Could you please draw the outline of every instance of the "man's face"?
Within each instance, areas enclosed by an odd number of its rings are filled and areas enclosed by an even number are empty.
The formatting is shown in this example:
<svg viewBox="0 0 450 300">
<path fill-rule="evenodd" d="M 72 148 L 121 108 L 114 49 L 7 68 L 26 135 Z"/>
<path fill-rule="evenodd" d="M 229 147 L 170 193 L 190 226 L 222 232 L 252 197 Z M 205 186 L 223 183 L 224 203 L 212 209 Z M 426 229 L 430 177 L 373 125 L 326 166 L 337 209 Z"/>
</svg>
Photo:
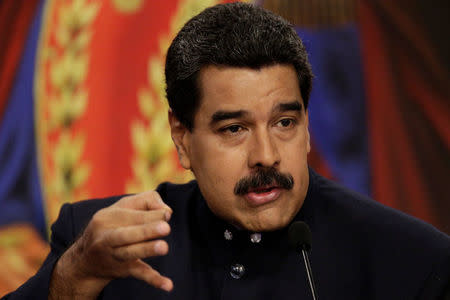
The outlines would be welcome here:
<svg viewBox="0 0 450 300">
<path fill-rule="evenodd" d="M 257 70 L 246 68 L 209 66 L 202 69 L 199 76 L 199 85 L 201 93 L 200 105 L 194 120 L 194 128 L 191 132 L 187 130 L 171 115 L 172 136 L 179 151 L 181 164 L 186 168 L 190 168 L 195 175 L 202 193 L 210 209 L 218 216 L 238 227 L 253 231 L 269 231 L 278 229 L 287 225 L 299 210 L 303 203 L 309 182 L 307 163 L 307 155 L 310 149 L 308 126 L 308 115 L 304 108 L 295 69 L 288 65 L 274 65 Z"/>
</svg>

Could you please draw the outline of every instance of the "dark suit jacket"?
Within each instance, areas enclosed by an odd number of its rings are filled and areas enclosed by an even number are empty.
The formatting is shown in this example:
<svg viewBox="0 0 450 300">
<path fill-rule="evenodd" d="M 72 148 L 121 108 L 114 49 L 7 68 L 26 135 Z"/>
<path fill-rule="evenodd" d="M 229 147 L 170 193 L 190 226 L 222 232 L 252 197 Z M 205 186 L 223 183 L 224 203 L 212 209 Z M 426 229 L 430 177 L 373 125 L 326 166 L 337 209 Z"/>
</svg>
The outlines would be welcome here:
<svg viewBox="0 0 450 300">
<path fill-rule="evenodd" d="M 313 237 L 310 257 L 319 299 L 443 299 L 450 277 L 450 238 L 429 225 L 395 210 L 385 207 L 374 201 L 339 186 L 310 171 L 310 183 L 304 205 L 294 220 L 301 220 L 309 224 Z M 311 299 L 302 257 L 288 246 L 286 229 L 273 232 L 263 233 L 260 243 L 251 243 L 250 232 L 240 231 L 214 216 L 206 205 L 196 181 L 184 185 L 162 184 L 157 189 L 166 203 L 173 208 L 174 213 L 170 221 L 172 231 L 167 241 L 171 250 L 167 256 L 145 260 L 153 267 L 174 280 L 174 290 L 170 293 L 158 290 L 136 279 L 128 278 L 114 280 L 102 291 L 101 299 L 239 299 Z M 95 212 L 117 201 L 120 197 L 65 204 L 52 228 L 51 252 L 39 272 L 6 299 L 46 299 L 52 270 L 58 258 L 80 234 Z M 243 265 L 242 277 L 235 279 L 230 274 L 231 267 L 237 264 Z M 225 229 L 231 233 L 232 239 L 228 240 L 224 238 Z"/>
</svg>

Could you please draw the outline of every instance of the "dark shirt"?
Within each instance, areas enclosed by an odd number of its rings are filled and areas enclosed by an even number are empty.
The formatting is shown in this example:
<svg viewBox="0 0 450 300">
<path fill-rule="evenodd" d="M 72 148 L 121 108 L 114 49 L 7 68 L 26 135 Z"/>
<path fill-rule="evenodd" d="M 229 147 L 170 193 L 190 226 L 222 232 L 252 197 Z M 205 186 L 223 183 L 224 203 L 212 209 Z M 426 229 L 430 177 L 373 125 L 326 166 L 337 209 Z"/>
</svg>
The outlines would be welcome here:
<svg viewBox="0 0 450 300">
<path fill-rule="evenodd" d="M 443 299 L 450 276 L 450 238 L 430 225 L 397 211 L 381 205 L 373 200 L 350 191 L 310 171 L 310 182 L 305 202 L 293 221 L 300 220 L 305 222 L 311 227 L 312 237 L 311 263 L 319 299 Z M 287 228 L 278 231 L 261 233 L 261 241 L 251 241 L 253 232 L 238 230 L 217 217 L 209 210 L 196 182 L 182 185 L 163 183 L 157 189 L 163 199 L 174 210 L 170 223 L 172 231 L 166 239 L 170 248 L 169 255 L 145 260 L 154 268 L 174 281 L 174 290 L 170 293 L 156 289 L 141 281 L 131 278 L 113 280 L 102 292 L 99 299 L 234 299 L 312 299 L 307 281 L 305 267 L 301 256 L 288 246 Z M 63 205 L 58 219 L 52 228 L 51 252 L 40 271 L 7 299 L 46 299 L 51 272 L 58 258 L 71 244 L 81 232 L 96 211 L 117 201 L 120 197 L 92 200 Z"/>
</svg>

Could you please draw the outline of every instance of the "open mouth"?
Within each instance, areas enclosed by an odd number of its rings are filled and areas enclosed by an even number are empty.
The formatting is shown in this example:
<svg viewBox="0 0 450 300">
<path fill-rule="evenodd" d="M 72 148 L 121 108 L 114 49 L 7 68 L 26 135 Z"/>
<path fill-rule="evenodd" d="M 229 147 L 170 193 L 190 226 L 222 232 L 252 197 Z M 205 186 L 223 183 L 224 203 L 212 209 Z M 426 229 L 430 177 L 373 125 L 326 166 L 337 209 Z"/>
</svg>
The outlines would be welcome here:
<svg viewBox="0 0 450 300">
<path fill-rule="evenodd" d="M 269 187 L 262 187 L 254 189 L 251 189 L 247 192 L 252 193 L 260 194 L 265 193 L 272 191 L 274 188 L 278 188 L 275 186 L 271 186 Z"/>
<path fill-rule="evenodd" d="M 247 190 L 249 191 L 245 194 L 245 198 L 250 205 L 253 206 L 257 206 L 265 204 L 271 202 L 275 200 L 281 195 L 282 191 L 282 189 L 278 186 L 262 186 L 264 187 L 260 187 Z"/>
</svg>

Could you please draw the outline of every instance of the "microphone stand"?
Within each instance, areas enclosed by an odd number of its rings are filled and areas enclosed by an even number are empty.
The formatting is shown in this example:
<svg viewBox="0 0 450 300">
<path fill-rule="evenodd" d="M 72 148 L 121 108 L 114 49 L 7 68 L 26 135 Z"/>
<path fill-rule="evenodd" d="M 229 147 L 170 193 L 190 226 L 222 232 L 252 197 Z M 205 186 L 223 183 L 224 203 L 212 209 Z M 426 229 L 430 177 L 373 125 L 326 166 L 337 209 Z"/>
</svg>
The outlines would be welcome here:
<svg viewBox="0 0 450 300">
<path fill-rule="evenodd" d="M 311 232 L 308 225 L 304 222 L 300 221 L 296 221 L 290 225 L 288 232 L 288 239 L 289 243 L 295 250 L 298 254 L 302 253 L 310 289 L 313 300 L 317 300 L 318 298 L 314 282 L 313 275 L 310 262 L 308 255 L 308 250 L 311 249 L 311 245 L 312 241 Z"/>
<path fill-rule="evenodd" d="M 313 300 L 317 300 L 318 299 L 317 294 L 314 283 L 312 271 L 307 251 L 303 246 L 301 250 L 306 269 L 308 281 L 310 288 Z"/>
</svg>

